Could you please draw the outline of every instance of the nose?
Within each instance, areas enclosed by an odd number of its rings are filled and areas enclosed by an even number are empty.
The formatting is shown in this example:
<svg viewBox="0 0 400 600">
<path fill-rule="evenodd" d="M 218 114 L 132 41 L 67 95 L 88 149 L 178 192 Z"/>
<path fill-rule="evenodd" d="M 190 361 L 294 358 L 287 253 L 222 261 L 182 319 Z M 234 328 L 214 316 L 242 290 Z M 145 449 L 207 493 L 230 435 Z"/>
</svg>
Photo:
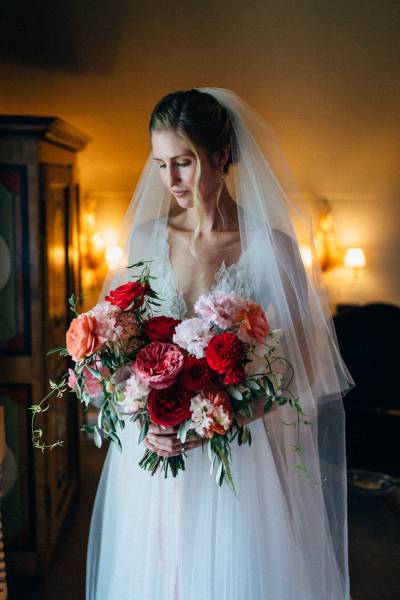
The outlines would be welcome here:
<svg viewBox="0 0 400 600">
<path fill-rule="evenodd" d="M 179 173 L 177 169 L 173 166 L 169 166 L 171 167 L 167 167 L 167 175 L 166 173 L 167 183 L 168 187 L 171 188 L 178 182 L 180 181 Z"/>
</svg>

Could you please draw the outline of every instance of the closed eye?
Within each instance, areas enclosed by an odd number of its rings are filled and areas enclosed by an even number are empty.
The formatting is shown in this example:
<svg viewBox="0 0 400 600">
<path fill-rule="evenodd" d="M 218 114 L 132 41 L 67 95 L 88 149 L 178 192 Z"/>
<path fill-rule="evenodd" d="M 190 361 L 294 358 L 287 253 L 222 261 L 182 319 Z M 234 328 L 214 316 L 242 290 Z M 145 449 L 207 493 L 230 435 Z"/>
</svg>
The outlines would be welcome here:
<svg viewBox="0 0 400 600">
<path fill-rule="evenodd" d="M 174 163 L 179 167 L 185 167 L 190 165 L 192 163 L 189 161 L 184 161 L 186 162 L 178 163 Z M 160 164 L 159 167 L 161 169 L 166 167 L 166 166 L 165 162 L 164 164 Z"/>
</svg>

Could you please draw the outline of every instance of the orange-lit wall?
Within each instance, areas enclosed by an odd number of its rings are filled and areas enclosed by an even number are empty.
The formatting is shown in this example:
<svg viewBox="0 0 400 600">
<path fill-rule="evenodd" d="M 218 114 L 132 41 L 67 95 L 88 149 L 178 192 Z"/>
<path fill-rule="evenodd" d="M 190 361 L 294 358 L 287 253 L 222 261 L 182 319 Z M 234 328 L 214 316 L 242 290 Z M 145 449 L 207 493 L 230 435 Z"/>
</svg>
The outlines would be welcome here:
<svg viewBox="0 0 400 600">
<path fill-rule="evenodd" d="M 400 89 L 399 2 L 296 0 L 296 2 L 240 0 L 228 2 L 143 2 L 88 0 L 79 3 L 57 2 L 57 12 L 50 8 L 55 3 L 43 2 L 25 20 L 10 12 L 9 35 L 1 40 L 0 112 L 60 116 L 94 138 L 80 158 L 83 195 L 98 198 L 97 219 L 99 230 L 118 226 L 149 149 L 146 130 L 149 114 L 155 102 L 168 91 L 210 84 L 233 89 L 266 118 L 278 136 L 302 192 L 315 201 L 325 196 L 331 200 L 338 237 L 346 245 L 363 245 L 369 264 L 356 286 L 346 285 L 336 271 L 326 277 L 333 300 L 343 302 L 389 301 L 400 304 L 398 231 L 400 194 L 399 175 Z"/>
</svg>

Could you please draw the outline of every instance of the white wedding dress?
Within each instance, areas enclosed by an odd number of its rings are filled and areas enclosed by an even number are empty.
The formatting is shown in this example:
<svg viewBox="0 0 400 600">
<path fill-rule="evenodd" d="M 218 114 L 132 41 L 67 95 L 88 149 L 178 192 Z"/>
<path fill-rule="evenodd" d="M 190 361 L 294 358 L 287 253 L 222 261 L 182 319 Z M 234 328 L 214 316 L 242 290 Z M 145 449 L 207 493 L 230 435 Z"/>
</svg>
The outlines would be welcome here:
<svg viewBox="0 0 400 600">
<path fill-rule="evenodd" d="M 268 438 L 268 419 L 277 419 L 277 412 L 251 423 L 252 444 L 239 447 L 235 441 L 232 446 L 233 473 L 237 496 L 225 484 L 220 488 L 209 473 L 210 467 L 207 451 L 198 448 L 187 453 L 186 471 L 166 479 L 160 474 L 152 475 L 136 466 L 146 448 L 137 444 L 138 430 L 135 424 L 128 423 L 120 434 L 123 448 L 122 455 L 114 444 L 110 445 L 100 479 L 91 521 L 87 561 L 86 600 L 343 600 L 347 598 L 338 577 L 334 578 L 335 566 L 325 564 L 321 551 L 325 540 L 306 550 L 293 529 L 288 500 L 285 496 Z M 190 312 L 182 295 L 177 291 L 176 280 L 170 264 L 167 231 L 159 239 L 159 255 L 153 263 L 152 271 L 157 277 L 156 288 L 163 300 L 162 314 L 181 319 Z M 232 290 L 251 297 L 251 283 L 247 278 L 245 251 L 238 262 L 228 267 L 223 263 L 215 277 L 214 289 Z M 293 471 L 290 476 L 299 476 Z"/>
</svg>

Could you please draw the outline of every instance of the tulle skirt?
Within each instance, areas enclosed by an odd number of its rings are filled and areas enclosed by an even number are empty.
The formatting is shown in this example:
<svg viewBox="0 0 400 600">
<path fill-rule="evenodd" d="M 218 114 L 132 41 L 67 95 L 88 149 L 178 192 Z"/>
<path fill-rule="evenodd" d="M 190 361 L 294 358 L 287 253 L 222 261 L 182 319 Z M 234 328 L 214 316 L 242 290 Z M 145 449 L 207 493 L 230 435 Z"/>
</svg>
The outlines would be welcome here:
<svg viewBox="0 0 400 600">
<path fill-rule="evenodd" d="M 180 472 L 178 477 L 165 479 L 162 474 L 152 475 L 136 466 L 146 447 L 137 443 L 138 431 L 135 425 L 128 422 L 121 434 L 123 453 L 111 444 L 104 464 L 92 515 L 88 547 L 86 585 L 86 600 L 345 600 L 342 584 L 324 572 L 324 564 L 307 564 L 304 559 L 308 554 L 293 532 L 288 504 L 283 492 L 263 420 L 259 419 L 250 424 L 253 441 L 251 446 L 238 446 L 236 440 L 231 446 L 236 495 L 225 484 L 220 488 L 210 474 L 210 465 L 206 449 L 199 448 L 188 452 L 186 472 Z"/>
</svg>

